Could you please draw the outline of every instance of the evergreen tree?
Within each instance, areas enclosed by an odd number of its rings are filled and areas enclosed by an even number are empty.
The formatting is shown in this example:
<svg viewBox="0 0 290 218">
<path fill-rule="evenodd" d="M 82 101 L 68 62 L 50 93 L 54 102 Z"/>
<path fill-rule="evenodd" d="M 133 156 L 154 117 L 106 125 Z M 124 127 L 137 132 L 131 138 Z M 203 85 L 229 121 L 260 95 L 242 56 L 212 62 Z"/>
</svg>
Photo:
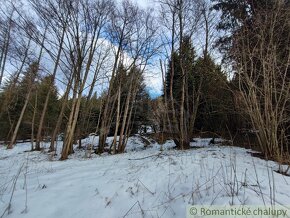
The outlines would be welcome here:
<svg viewBox="0 0 290 218">
<path fill-rule="evenodd" d="M 168 68 L 166 75 L 165 81 L 166 83 L 166 92 L 167 96 L 170 96 L 170 91 L 171 73 L 174 72 L 173 79 L 173 97 L 176 102 L 178 102 L 180 98 L 181 94 L 181 81 L 182 75 L 180 63 L 180 58 L 182 58 L 183 62 L 186 67 L 185 71 L 189 72 L 188 84 L 187 88 L 190 94 L 191 92 L 191 95 L 193 90 L 192 88 L 194 85 L 198 76 L 194 70 L 194 64 L 196 56 L 194 48 L 191 42 L 189 37 L 184 37 L 183 43 L 183 47 L 177 52 L 177 51 L 174 52 L 170 61 L 169 59 Z M 172 70 L 172 66 L 174 66 L 174 70 Z"/>
<path fill-rule="evenodd" d="M 39 122 L 42 106 L 45 100 L 46 94 L 48 89 L 52 89 L 51 97 L 49 101 L 47 115 L 45 121 L 44 135 L 49 136 L 53 130 L 52 128 L 56 121 L 59 109 L 59 105 L 58 94 L 56 86 L 54 84 L 51 88 L 50 80 L 50 76 L 45 77 L 42 79 L 37 78 L 33 79 L 31 73 L 32 68 L 29 68 L 20 82 L 15 84 L 13 77 L 7 81 L 3 89 L 0 93 L 0 101 L 6 104 L 1 105 L 0 122 L 1 123 L 0 140 L 9 140 L 11 136 L 13 128 L 15 127 L 16 123 L 19 118 L 21 111 L 25 103 L 25 94 L 29 92 L 29 89 L 32 89 L 26 109 L 21 122 L 17 136 L 18 139 L 30 139 L 32 132 L 32 128 L 36 128 Z M 10 88 L 13 86 L 13 89 Z"/>
<path fill-rule="evenodd" d="M 56 123 L 59 111 L 59 107 L 58 92 L 57 88 L 55 84 L 51 84 L 52 78 L 51 74 L 47 76 L 42 79 L 41 80 L 37 86 L 37 96 L 33 95 L 33 98 L 37 98 L 37 103 L 38 101 L 37 108 L 37 116 L 36 123 L 38 126 L 39 122 L 42 108 L 45 102 L 45 99 L 49 89 L 51 89 L 51 92 L 48 104 L 47 112 L 45 118 L 44 123 L 43 134 L 41 135 L 47 136 L 51 135 L 55 123 Z"/>
<path fill-rule="evenodd" d="M 0 140 L 6 141 L 9 140 L 10 135 L 14 124 L 16 121 L 18 115 L 24 103 L 23 101 L 20 103 L 19 99 L 21 99 L 19 95 L 20 95 L 19 86 L 19 81 L 17 81 L 13 73 L 4 83 L 2 87 L 2 89 L 0 93 L 0 103 L 1 101 L 0 108 Z"/>
<path fill-rule="evenodd" d="M 132 120 L 132 134 L 137 133 L 137 132 L 141 127 L 142 125 L 147 126 L 151 124 L 151 115 L 150 98 L 148 92 L 146 91 L 146 87 L 145 83 L 144 78 L 141 74 L 139 79 L 138 82 L 138 90 L 136 96 L 135 104 L 133 109 L 134 113 Z"/>
<path fill-rule="evenodd" d="M 203 83 L 201 91 L 201 97 L 199 109 L 197 114 L 196 129 L 209 131 L 214 132 L 218 132 L 227 131 L 227 126 L 229 125 L 229 121 L 228 116 L 230 115 L 232 104 L 231 92 L 228 88 L 228 83 L 226 75 L 222 72 L 221 67 L 214 63 L 214 62 L 209 55 L 207 56 L 198 58 L 195 64 L 195 70 L 203 75 Z"/>
<path fill-rule="evenodd" d="M 148 101 L 150 97 L 146 91 L 146 87 L 145 83 L 144 78 L 140 69 L 133 67 L 129 70 L 126 70 L 124 66 L 120 65 L 117 72 L 113 85 L 114 89 L 113 88 L 112 95 L 118 96 L 117 95 L 118 86 L 121 86 L 121 94 L 120 99 L 121 105 L 120 112 L 121 110 L 120 119 L 121 124 L 122 122 L 126 99 L 129 93 L 129 85 L 132 74 L 136 74 L 133 77 L 137 79 L 134 81 L 137 91 L 136 96 L 134 101 L 129 103 L 133 106 L 132 112 L 131 129 L 131 134 L 137 133 L 138 129 L 143 125 L 148 125 L 150 118 L 149 105 Z M 116 123 L 117 117 L 117 112 L 115 109 L 114 112 L 110 129 L 110 135 L 114 135 Z"/>
<path fill-rule="evenodd" d="M 175 110 L 179 111 L 179 103 L 181 96 L 181 80 L 182 76 L 180 64 L 180 55 L 182 55 L 183 64 L 186 72 L 189 72 L 187 78 L 186 92 L 188 96 L 187 104 L 185 104 L 185 108 L 188 112 L 192 111 L 195 106 L 194 104 L 198 103 L 198 107 L 196 121 L 194 124 L 194 128 L 198 130 L 217 131 L 226 130 L 226 126 L 228 123 L 227 113 L 229 112 L 229 108 L 232 103 L 231 98 L 231 94 L 228 88 L 227 76 L 221 71 L 221 67 L 215 64 L 211 57 L 208 55 L 196 59 L 194 48 L 188 38 L 185 38 L 183 46 L 180 50 L 181 53 L 175 52 L 172 56 L 173 60 L 169 60 L 168 70 L 166 76 L 166 93 L 168 97 L 170 94 L 170 87 L 172 67 L 174 65 L 173 88 L 173 95 L 175 103 Z M 192 97 L 198 93 L 200 93 L 200 98 L 199 102 L 193 101 L 194 97 Z M 175 63 L 172 65 L 172 61 Z"/>
</svg>

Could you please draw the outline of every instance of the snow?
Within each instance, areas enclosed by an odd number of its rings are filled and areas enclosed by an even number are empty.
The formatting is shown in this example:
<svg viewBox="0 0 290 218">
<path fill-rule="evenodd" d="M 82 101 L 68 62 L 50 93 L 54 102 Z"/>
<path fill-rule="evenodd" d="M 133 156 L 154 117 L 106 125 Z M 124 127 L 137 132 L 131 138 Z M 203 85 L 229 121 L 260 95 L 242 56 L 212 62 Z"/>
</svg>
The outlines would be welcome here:
<svg viewBox="0 0 290 218">
<path fill-rule="evenodd" d="M 14 180 L 16 181 L 15 190 L 12 197 L 10 214 L 5 213 L 4 217 L 40 217 L 47 218 L 55 217 L 59 218 L 100 217 L 104 218 L 127 217 L 186 217 L 186 205 L 229 205 L 233 204 L 240 205 L 270 205 L 272 200 L 279 205 L 290 205 L 290 177 L 284 176 L 275 172 L 278 167 L 276 162 L 267 161 L 251 156 L 248 150 L 243 148 L 217 145 L 209 145 L 210 139 L 196 139 L 191 144 L 193 149 L 182 151 L 172 149 L 174 145 L 173 141 L 168 141 L 162 146 L 164 151 L 160 151 L 160 145 L 154 143 L 145 148 L 139 136 L 129 138 L 127 152 L 123 154 L 111 155 L 97 155 L 93 154 L 91 158 L 85 158 L 85 150 L 78 150 L 65 161 L 58 161 L 59 156 L 53 158 L 47 152 L 23 152 L 30 149 L 30 143 L 19 143 L 13 150 L 7 150 L 3 147 L 0 148 L 0 218 L 8 205 L 12 193 Z M 27 210 L 25 210 L 26 199 L 27 192 Z M 84 143 L 93 139 L 88 137 Z M 61 142 L 57 142 L 60 150 Z M 47 149 L 49 144 L 43 144 Z M 113 140 L 109 137 L 108 142 Z M 20 173 L 17 177 L 20 168 Z"/>
</svg>

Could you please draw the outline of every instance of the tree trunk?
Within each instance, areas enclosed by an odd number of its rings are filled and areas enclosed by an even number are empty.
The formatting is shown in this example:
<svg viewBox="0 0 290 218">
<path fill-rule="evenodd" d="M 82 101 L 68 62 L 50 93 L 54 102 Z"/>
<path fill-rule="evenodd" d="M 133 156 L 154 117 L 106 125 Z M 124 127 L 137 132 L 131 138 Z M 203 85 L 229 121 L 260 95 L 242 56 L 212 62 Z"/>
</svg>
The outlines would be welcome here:
<svg viewBox="0 0 290 218">
<path fill-rule="evenodd" d="M 8 149 L 12 149 L 16 141 L 17 136 L 19 128 L 22 122 L 23 117 L 26 110 L 27 106 L 29 102 L 32 89 L 30 88 L 27 94 L 25 99 L 25 103 L 23 107 L 22 108 L 19 119 L 18 120 L 15 128 L 10 142 L 7 148 Z"/>
<path fill-rule="evenodd" d="M 125 27 L 126 27 L 127 24 L 125 22 L 122 27 L 118 44 L 118 47 L 116 55 L 115 54 L 114 65 L 112 71 L 112 76 L 109 85 L 108 93 L 107 96 L 108 96 L 105 102 L 105 107 L 103 113 L 102 120 L 100 128 L 99 141 L 98 149 L 98 153 L 103 153 L 105 144 L 106 142 L 108 131 L 108 121 L 110 118 L 109 116 L 108 118 L 109 103 L 111 100 L 111 93 L 113 84 L 115 77 L 116 72 L 118 65 L 119 60 L 123 44 Z"/>
<path fill-rule="evenodd" d="M 37 99 L 38 101 L 37 91 L 36 94 L 34 108 L 32 121 L 31 130 L 31 151 L 35 150 L 34 149 L 34 131 L 35 123 L 35 119 L 37 108 Z"/>
<path fill-rule="evenodd" d="M 42 133 L 43 125 L 49 101 L 52 90 L 52 88 L 51 86 L 53 86 L 57 71 L 59 63 L 60 57 L 62 51 L 62 47 L 65 33 L 65 28 L 62 33 L 61 39 L 58 51 L 57 57 L 54 68 L 53 73 L 49 86 L 50 86 L 48 92 L 46 96 L 45 102 L 43 108 L 41 115 L 40 122 L 39 120 L 39 125 L 36 140 L 36 150 L 40 150 L 40 144 Z"/>
<path fill-rule="evenodd" d="M 120 84 L 119 83 L 118 96 L 117 111 L 117 115 L 115 129 L 114 138 L 112 143 L 113 151 L 114 155 L 116 152 L 116 150 L 117 136 L 119 128 L 120 118 L 120 109 L 121 93 L 121 84 Z M 121 83 L 121 80 L 120 82 Z"/>
<path fill-rule="evenodd" d="M 132 90 L 133 76 L 134 78 L 133 74 L 130 82 L 130 86 L 128 91 L 127 100 L 126 98 L 125 108 L 123 116 L 123 120 L 122 125 L 120 131 L 119 141 L 118 146 L 118 150 L 119 152 L 123 152 L 124 150 L 123 140 L 125 128 L 127 120 L 127 116 L 128 114 L 131 97 Z"/>
<path fill-rule="evenodd" d="M 55 151 L 56 149 L 54 145 L 56 140 L 57 140 L 57 136 L 59 132 L 62 123 L 63 115 L 64 117 L 65 107 L 66 109 L 68 99 L 69 91 L 71 87 L 71 84 L 70 81 L 66 88 L 65 95 L 64 93 L 63 101 L 64 101 L 61 107 L 61 110 L 58 117 L 57 122 L 55 127 L 51 138 L 50 151 Z"/>
</svg>

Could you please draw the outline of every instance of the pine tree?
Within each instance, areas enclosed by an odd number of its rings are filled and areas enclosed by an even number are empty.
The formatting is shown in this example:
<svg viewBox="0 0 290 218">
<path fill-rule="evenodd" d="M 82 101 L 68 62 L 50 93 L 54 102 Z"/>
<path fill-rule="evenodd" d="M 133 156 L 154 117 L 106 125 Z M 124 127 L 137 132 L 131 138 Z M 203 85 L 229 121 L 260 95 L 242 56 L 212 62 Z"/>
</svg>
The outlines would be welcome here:
<svg viewBox="0 0 290 218">
<path fill-rule="evenodd" d="M 20 104 L 20 99 L 19 81 L 18 81 L 15 76 L 16 72 L 15 74 L 12 74 L 9 78 L 5 80 L 0 93 L 0 100 L 1 104 L 0 105 L 0 140 L 7 141 L 8 141 L 11 136 L 11 132 L 14 124 L 15 123 L 20 110 L 23 105 L 23 100 Z"/>
</svg>

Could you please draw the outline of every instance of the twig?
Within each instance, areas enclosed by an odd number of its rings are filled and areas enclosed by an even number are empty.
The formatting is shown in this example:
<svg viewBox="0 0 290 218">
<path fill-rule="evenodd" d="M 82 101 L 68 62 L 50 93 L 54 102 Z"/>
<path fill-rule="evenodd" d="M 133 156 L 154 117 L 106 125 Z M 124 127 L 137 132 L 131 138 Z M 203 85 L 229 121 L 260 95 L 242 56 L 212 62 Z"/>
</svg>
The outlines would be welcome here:
<svg viewBox="0 0 290 218">
<path fill-rule="evenodd" d="M 143 209 L 142 209 L 141 205 L 139 201 L 137 201 L 142 214 L 142 216 L 143 218 L 145 214 Z"/>
<path fill-rule="evenodd" d="M 143 186 L 150 194 L 154 195 L 155 193 L 151 191 L 144 185 L 142 181 L 138 179 L 138 180 Z"/>
<path fill-rule="evenodd" d="M 12 213 L 11 212 L 11 205 L 13 204 L 11 204 L 15 189 L 17 181 L 24 165 L 24 162 L 19 169 L 17 173 L 14 178 L 12 191 L 9 202 L 8 206 L 6 208 L 0 218 L 3 218 L 7 210 L 8 214 Z"/>
<path fill-rule="evenodd" d="M 259 189 L 260 191 L 260 192 L 264 205 L 266 205 L 264 198 L 263 191 L 262 193 L 261 185 L 259 181 L 256 167 L 253 157 L 252 160 L 254 168 L 256 178 L 257 182 L 256 180 Z"/>
<path fill-rule="evenodd" d="M 132 207 L 131 205 L 131 207 L 123 217 L 123 218 L 127 216 L 132 209 L 138 202 L 137 200 Z M 2 217 L 1 216 L 1 218 L 2 218 Z"/>
</svg>

